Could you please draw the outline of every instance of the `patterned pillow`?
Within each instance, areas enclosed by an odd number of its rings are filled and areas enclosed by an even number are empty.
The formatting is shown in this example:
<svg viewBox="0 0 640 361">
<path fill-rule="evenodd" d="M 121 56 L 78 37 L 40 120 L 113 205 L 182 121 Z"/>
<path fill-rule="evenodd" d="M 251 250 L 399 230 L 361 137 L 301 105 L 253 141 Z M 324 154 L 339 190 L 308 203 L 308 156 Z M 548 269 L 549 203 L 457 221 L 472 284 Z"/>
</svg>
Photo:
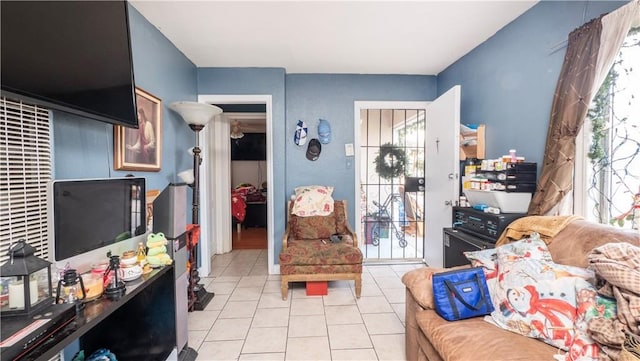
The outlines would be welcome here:
<svg viewBox="0 0 640 361">
<path fill-rule="evenodd" d="M 547 262 L 552 262 L 552 258 L 545 242 L 540 237 L 538 233 L 533 233 L 528 237 L 518 241 L 509 243 L 499 247 L 495 250 L 498 255 L 497 263 L 501 263 L 507 261 L 511 262 L 523 259 L 530 259 L 539 260 Z"/>
<path fill-rule="evenodd" d="M 556 347 L 566 350 L 572 345 L 575 337 L 575 323 L 577 315 L 576 284 L 588 284 L 586 280 L 593 279 L 594 275 L 592 271 L 581 268 L 556 264 L 545 260 L 521 258 L 513 258 L 511 254 L 502 254 L 499 247 L 497 251 L 498 263 L 498 283 L 495 289 L 495 294 L 491 294 L 495 309 L 491 315 L 494 322 L 503 328 L 530 337 L 540 339 Z"/>
<path fill-rule="evenodd" d="M 592 338 L 588 330 L 589 321 L 595 318 L 610 320 L 617 318 L 616 304 L 615 300 L 600 296 L 594 286 L 586 282 L 577 282 L 576 287 L 576 300 L 577 306 L 575 326 L 575 336 L 570 347 L 568 352 L 564 355 L 564 361 L 572 361 L 576 360 L 587 361 L 597 361 L 599 358 L 600 349 L 598 344 Z"/>
<path fill-rule="evenodd" d="M 331 196 L 334 188 L 329 186 L 307 186 L 303 187 L 297 187 L 295 190 L 295 197 L 292 214 L 303 217 L 314 216 L 326 216 L 333 212 L 334 205 L 334 201 Z"/>
<path fill-rule="evenodd" d="M 332 213 L 328 216 L 319 216 L 301 217 L 292 215 L 290 220 L 291 230 L 294 239 L 308 240 L 311 239 L 328 239 L 331 235 L 336 233 L 336 220 Z"/>
<path fill-rule="evenodd" d="M 491 290 L 498 274 L 498 262 L 497 249 L 500 249 L 504 258 L 518 259 L 522 258 L 544 260 L 551 261 L 551 256 L 544 241 L 542 241 L 537 233 L 533 233 L 530 237 L 521 239 L 521 240 L 503 245 L 497 248 L 488 249 L 477 251 L 473 251 L 463 252 L 473 267 L 483 267 L 486 279 Z"/>
</svg>

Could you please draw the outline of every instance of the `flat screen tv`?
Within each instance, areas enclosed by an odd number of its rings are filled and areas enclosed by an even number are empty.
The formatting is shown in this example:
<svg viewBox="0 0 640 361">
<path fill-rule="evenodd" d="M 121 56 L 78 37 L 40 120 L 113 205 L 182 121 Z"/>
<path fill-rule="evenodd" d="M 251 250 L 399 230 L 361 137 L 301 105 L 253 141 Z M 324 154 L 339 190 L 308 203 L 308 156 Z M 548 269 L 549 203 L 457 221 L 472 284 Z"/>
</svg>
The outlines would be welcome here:
<svg viewBox="0 0 640 361">
<path fill-rule="evenodd" d="M 244 133 L 244 137 L 237 139 L 231 139 L 231 160 L 236 161 L 259 161 L 266 160 L 266 133 Z"/>
<path fill-rule="evenodd" d="M 146 233 L 146 195 L 144 178 L 108 178 L 104 179 L 60 180 L 52 182 L 50 192 L 50 253 L 55 263 L 68 262 L 75 268 L 81 268 L 80 263 L 91 263 L 88 253 L 97 250 L 101 250 L 98 258 L 105 259 L 108 247 L 113 247 L 113 255 L 121 252 L 114 246 L 119 242 L 129 240 Z"/>
<path fill-rule="evenodd" d="M 3 96 L 26 101 L 92 119 L 137 128 L 135 89 L 129 28 L 127 1 L 3 1 L 1 3 L 1 87 Z"/>
</svg>

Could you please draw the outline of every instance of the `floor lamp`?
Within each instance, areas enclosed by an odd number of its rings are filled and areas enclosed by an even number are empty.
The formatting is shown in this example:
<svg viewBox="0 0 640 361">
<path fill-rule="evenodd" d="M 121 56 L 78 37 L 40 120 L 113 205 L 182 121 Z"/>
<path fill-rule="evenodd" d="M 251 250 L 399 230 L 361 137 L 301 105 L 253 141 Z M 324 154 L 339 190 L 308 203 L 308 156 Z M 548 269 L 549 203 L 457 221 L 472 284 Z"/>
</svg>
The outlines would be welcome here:
<svg viewBox="0 0 640 361">
<path fill-rule="evenodd" d="M 193 153 L 193 163 L 192 182 L 184 179 L 188 184 L 191 183 L 193 188 L 192 211 L 192 224 L 199 224 L 199 167 L 201 162 L 199 142 L 199 132 L 217 115 L 223 113 L 221 108 L 205 103 L 183 101 L 171 103 L 169 108 L 178 113 L 195 133 L 195 146 L 192 151 Z M 189 296 L 189 310 L 203 310 L 214 296 L 214 293 L 207 292 L 203 285 L 199 284 L 200 279 L 197 268 L 197 258 L 198 247 L 196 246 L 191 248 L 190 257 L 190 271 L 189 288 L 188 292 Z M 186 178 L 191 178 L 189 173 Z"/>
</svg>

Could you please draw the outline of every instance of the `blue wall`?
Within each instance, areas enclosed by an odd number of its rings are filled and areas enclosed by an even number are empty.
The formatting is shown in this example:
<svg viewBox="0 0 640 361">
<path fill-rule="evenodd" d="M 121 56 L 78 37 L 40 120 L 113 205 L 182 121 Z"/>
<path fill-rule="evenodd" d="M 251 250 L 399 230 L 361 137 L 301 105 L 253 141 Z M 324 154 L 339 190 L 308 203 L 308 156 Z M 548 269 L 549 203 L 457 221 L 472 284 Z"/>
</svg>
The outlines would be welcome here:
<svg viewBox="0 0 640 361">
<path fill-rule="evenodd" d="M 193 144 L 193 133 L 179 116 L 167 108 L 171 102 L 181 100 L 197 100 L 196 66 L 188 59 L 134 8 L 129 4 L 130 29 L 132 41 L 134 69 L 136 85 L 161 99 L 163 104 L 162 115 L 162 149 L 162 163 L 160 172 L 113 171 L 113 125 L 58 112 L 53 112 L 54 162 L 54 178 L 59 179 L 106 177 L 120 177 L 130 173 L 147 178 L 147 189 L 162 189 L 170 182 L 179 182 L 176 173 L 192 167 L 192 158 L 187 151 Z"/>
<path fill-rule="evenodd" d="M 355 170 L 353 165 L 347 170 L 344 144 L 354 143 L 354 101 L 426 101 L 436 99 L 436 77 L 416 75 L 369 75 L 303 74 L 287 74 L 286 79 L 286 129 L 284 138 L 286 150 L 286 187 L 287 195 L 291 195 L 296 187 L 304 185 L 329 185 L 334 187 L 334 198 L 348 200 L 350 224 L 355 227 L 355 207 L 359 202 L 359 193 L 355 189 Z M 333 138 L 329 144 L 323 144 L 319 160 L 309 161 L 305 156 L 309 139 L 318 137 L 317 126 L 320 118 L 325 119 L 330 123 Z M 305 121 L 308 128 L 307 144 L 299 147 L 292 141 L 298 119 Z"/>
<path fill-rule="evenodd" d="M 502 29 L 491 38 L 454 63 L 438 75 L 438 93 L 442 94 L 452 86 L 458 84 L 462 85 L 461 112 L 461 123 L 483 123 L 487 124 L 486 137 L 486 158 L 495 158 L 508 153 L 508 149 L 516 149 L 518 154 L 541 165 L 553 96 L 566 51 L 566 41 L 570 32 L 593 18 L 622 6 L 627 2 L 542 1 Z"/>
<path fill-rule="evenodd" d="M 284 232 L 286 215 L 285 205 L 296 186 L 314 184 L 332 185 L 336 188 L 334 198 L 349 200 L 349 212 L 352 224 L 355 210 L 354 169 L 345 168 L 344 143 L 354 143 L 354 100 L 371 101 L 381 100 L 422 101 L 434 99 L 436 92 L 436 81 L 435 76 L 374 75 L 285 74 L 285 69 L 276 68 L 199 68 L 198 73 L 198 94 L 271 94 L 273 98 L 273 159 L 274 185 L 269 185 L 269 190 L 274 192 L 274 237 L 279 240 Z M 332 129 L 332 142 L 324 146 L 319 160 L 313 163 L 305 158 L 306 147 L 298 147 L 292 142 L 297 120 L 303 118 L 309 125 L 309 137 L 317 136 L 317 120 L 321 117 L 330 121 Z M 279 253 L 282 244 L 275 242 L 275 254 Z"/>
</svg>

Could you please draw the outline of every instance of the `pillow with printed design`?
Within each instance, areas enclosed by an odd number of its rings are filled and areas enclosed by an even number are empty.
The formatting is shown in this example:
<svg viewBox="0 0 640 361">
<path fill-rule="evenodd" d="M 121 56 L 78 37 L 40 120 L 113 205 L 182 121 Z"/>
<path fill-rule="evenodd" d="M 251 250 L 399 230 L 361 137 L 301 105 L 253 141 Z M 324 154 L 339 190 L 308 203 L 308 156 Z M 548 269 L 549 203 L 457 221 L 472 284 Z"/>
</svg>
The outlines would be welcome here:
<svg viewBox="0 0 640 361">
<path fill-rule="evenodd" d="M 329 186 L 305 186 L 303 187 L 297 187 L 295 190 L 294 202 L 292 210 L 292 214 L 302 217 L 317 216 L 326 216 L 330 214 L 334 211 L 334 201 L 332 197 L 333 187 Z"/>
<path fill-rule="evenodd" d="M 578 303 L 576 297 L 576 285 L 588 285 L 594 278 L 594 273 L 589 270 L 577 267 L 556 264 L 545 259 L 535 259 L 527 257 L 527 253 L 515 252 L 502 252 L 500 246 L 497 250 L 498 267 L 497 284 L 495 288 L 495 294 L 491 294 L 495 309 L 491 316 L 492 320 L 502 328 L 530 337 L 540 339 L 547 343 L 564 350 L 568 350 L 572 344 L 576 335 L 575 328 Z"/>
<path fill-rule="evenodd" d="M 497 248 L 486 249 L 477 251 L 468 251 L 463 253 L 470 262 L 472 267 L 483 267 L 488 286 L 492 297 L 497 279 L 498 271 L 498 262 L 497 249 L 500 249 L 505 258 L 509 254 L 511 259 L 531 259 L 551 261 L 551 256 L 544 241 L 542 241 L 538 233 L 533 233 L 530 237 L 524 238 L 520 240 L 503 245 Z"/>
<path fill-rule="evenodd" d="M 555 360 L 564 361 L 572 361 L 576 360 L 587 361 L 598 361 L 600 353 L 600 347 L 592 337 L 591 329 L 589 331 L 589 322 L 594 319 L 598 319 L 604 321 L 612 320 L 617 318 L 616 299 L 611 299 L 597 294 L 596 288 L 588 282 L 583 281 L 581 282 L 576 282 L 576 319 L 574 323 L 575 335 L 567 353 L 557 356 Z"/>
</svg>

